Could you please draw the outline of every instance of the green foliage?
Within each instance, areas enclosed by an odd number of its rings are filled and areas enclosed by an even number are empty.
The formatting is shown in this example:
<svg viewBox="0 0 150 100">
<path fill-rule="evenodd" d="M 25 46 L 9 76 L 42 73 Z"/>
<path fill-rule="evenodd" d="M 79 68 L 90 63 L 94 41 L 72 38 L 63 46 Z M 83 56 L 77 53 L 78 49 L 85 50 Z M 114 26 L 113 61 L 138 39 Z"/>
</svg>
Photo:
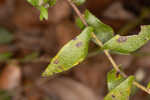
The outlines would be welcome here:
<svg viewBox="0 0 150 100">
<path fill-rule="evenodd" d="M 50 6 L 54 6 L 55 5 L 57 0 L 49 0 L 49 4 Z"/>
<path fill-rule="evenodd" d="M 56 4 L 56 0 L 27 0 L 31 5 L 37 8 L 40 12 L 40 20 L 46 19 L 47 21 L 48 17 L 48 8 L 55 5 Z"/>
<path fill-rule="evenodd" d="M 73 0 L 71 1 L 77 5 L 80 5 L 86 2 L 86 0 Z"/>
<path fill-rule="evenodd" d="M 112 28 L 109 26 L 103 23 L 90 12 L 91 11 L 86 10 L 84 14 L 84 17 L 89 26 L 93 27 L 94 28 L 94 32 L 98 39 L 104 43 L 113 37 L 114 32 Z M 77 22 L 78 22 L 77 24 L 82 30 L 83 25 L 84 26 L 82 22 L 80 22 L 82 21 L 78 19 Z M 96 42 L 95 39 L 94 42 Z"/>
<path fill-rule="evenodd" d="M 119 85 L 119 84 L 125 80 L 125 78 L 121 75 L 120 75 L 119 71 L 118 73 L 115 69 L 112 69 L 109 73 L 108 71 L 107 78 L 107 82 L 109 91 L 110 91 L 115 88 L 117 88 L 115 87 Z"/>
<path fill-rule="evenodd" d="M 84 60 L 88 53 L 88 48 L 89 42 L 91 38 L 91 32 L 93 32 L 93 28 L 89 27 L 88 27 L 84 29 L 82 33 L 75 38 L 68 42 L 59 52 L 52 60 L 45 72 L 44 71 L 43 76 L 47 76 L 52 75 L 56 73 L 59 73 L 67 70 L 77 65 Z"/>
<path fill-rule="evenodd" d="M 39 6 L 39 0 L 27 0 L 31 5 L 35 6 Z"/>
<path fill-rule="evenodd" d="M 150 25 L 146 25 L 141 27 L 141 33 L 140 31 L 139 35 L 127 36 L 123 36 L 117 35 L 110 40 L 104 44 L 103 49 L 105 49 L 112 50 L 112 51 L 124 54 L 127 54 L 135 51 L 140 48 L 150 40 Z"/>
<path fill-rule="evenodd" d="M 122 54 L 128 54 L 135 51 L 140 48 L 150 40 L 150 25 L 142 26 L 141 31 L 139 35 L 126 36 L 122 36 L 118 35 L 114 36 L 114 32 L 112 28 L 109 26 L 103 23 L 96 17 L 90 12 L 86 10 L 83 16 L 89 27 L 85 27 L 85 26 L 79 18 L 76 19 L 76 23 L 79 27 L 79 28 L 83 29 L 83 32 L 77 36 L 77 37 L 68 42 L 58 53 L 51 61 L 47 68 L 43 74 L 43 76 L 50 76 L 61 72 L 66 71 L 77 65 L 85 59 L 88 53 L 88 51 L 89 43 L 92 37 L 92 33 L 94 33 L 100 42 L 104 43 L 104 45 L 102 49 L 110 50 L 110 51 Z M 134 81 L 134 77 L 132 76 L 131 76 L 126 79 L 118 72 L 113 69 L 107 75 L 107 80 L 109 92 L 104 99 L 105 100 L 128 100 L 131 93 L 131 88 Z M 41 12 L 40 17 L 41 20 L 46 19 L 48 19 L 48 7 L 55 5 L 56 1 L 57 0 L 28 0 L 29 3 L 37 8 Z M 86 0 L 73 0 L 71 1 L 77 5 L 82 5 Z M 147 87 L 148 91 L 150 88 L 150 82 Z M 97 45 L 97 43 L 94 38 L 93 40 Z"/>
<path fill-rule="evenodd" d="M 80 17 L 76 18 L 75 22 L 78 27 L 82 30 L 86 27 L 85 26 L 82 22 L 80 18 L 78 18 Z"/>
<path fill-rule="evenodd" d="M 134 78 L 135 77 L 131 76 L 129 77 L 119 85 L 108 93 L 106 97 L 105 96 L 104 100 L 129 100 L 130 92 L 131 94 L 131 89 L 134 79 Z"/>
<path fill-rule="evenodd" d="M 47 21 L 48 17 L 48 9 L 42 6 L 39 8 L 41 13 L 40 14 L 40 20 L 46 19 Z"/>
<path fill-rule="evenodd" d="M 6 44 L 12 42 L 13 38 L 14 40 L 13 34 L 6 29 L 1 27 L 0 30 L 0 44 Z"/>
</svg>

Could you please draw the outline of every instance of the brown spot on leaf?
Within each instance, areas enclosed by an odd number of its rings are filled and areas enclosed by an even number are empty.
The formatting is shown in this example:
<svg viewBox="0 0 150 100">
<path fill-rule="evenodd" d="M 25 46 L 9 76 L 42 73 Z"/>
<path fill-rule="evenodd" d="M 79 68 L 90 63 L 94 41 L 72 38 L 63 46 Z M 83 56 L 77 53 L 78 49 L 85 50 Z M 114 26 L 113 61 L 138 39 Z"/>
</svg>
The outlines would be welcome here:
<svg viewBox="0 0 150 100">
<path fill-rule="evenodd" d="M 123 36 L 122 36 L 120 37 L 119 37 L 117 41 L 120 43 L 122 42 L 126 42 L 127 41 L 127 37 Z"/>
<path fill-rule="evenodd" d="M 58 64 L 59 62 L 57 58 L 54 62 L 54 64 Z"/>
<path fill-rule="evenodd" d="M 122 94 L 124 93 L 120 92 L 121 95 L 124 95 Z"/>
<path fill-rule="evenodd" d="M 57 67 L 61 70 L 65 70 L 63 66 L 59 66 Z"/>
<path fill-rule="evenodd" d="M 119 77 L 120 73 L 121 72 L 117 72 L 116 75 L 117 79 Z"/>
<path fill-rule="evenodd" d="M 78 42 L 76 45 L 76 47 L 81 47 L 82 46 L 82 42 Z"/>
</svg>

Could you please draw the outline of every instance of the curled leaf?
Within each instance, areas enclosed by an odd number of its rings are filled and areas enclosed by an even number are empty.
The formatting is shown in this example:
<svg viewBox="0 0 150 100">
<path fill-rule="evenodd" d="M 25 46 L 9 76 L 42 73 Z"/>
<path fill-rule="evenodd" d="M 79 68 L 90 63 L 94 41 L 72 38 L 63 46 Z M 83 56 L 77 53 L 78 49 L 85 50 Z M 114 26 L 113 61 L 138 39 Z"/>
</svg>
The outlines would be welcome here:
<svg viewBox="0 0 150 100">
<path fill-rule="evenodd" d="M 115 88 L 122 82 L 126 79 L 121 75 L 120 75 L 119 71 L 118 73 L 115 69 L 112 69 L 109 73 L 108 71 L 107 78 L 107 82 L 109 91 L 110 91 Z"/>
<path fill-rule="evenodd" d="M 112 38 L 114 33 L 113 29 L 109 26 L 101 22 L 97 17 L 93 15 L 90 11 L 86 10 L 84 14 L 84 17 L 88 25 L 94 28 L 94 32 L 98 39 L 104 43 Z M 82 29 L 84 25 L 81 21 L 82 20 L 77 19 L 76 22 L 78 26 L 78 27 Z M 95 43 L 97 42 L 93 39 Z"/>
<path fill-rule="evenodd" d="M 106 100 L 129 100 L 130 92 L 131 94 L 131 89 L 134 79 L 134 78 L 135 77 L 131 76 L 129 77 L 118 86 L 109 92 L 105 98 L 103 99 Z"/>
<path fill-rule="evenodd" d="M 93 30 L 93 28 L 89 27 L 88 27 L 84 29 L 82 33 L 75 38 L 73 39 L 64 46 L 59 52 L 52 60 L 45 72 L 44 71 L 43 76 L 48 76 L 65 71 L 77 65 L 84 60 L 88 53 L 88 48 L 89 42 L 91 38 L 91 33 Z"/>
<path fill-rule="evenodd" d="M 141 27 L 141 33 L 140 31 L 139 35 L 127 36 L 123 36 L 117 35 L 110 40 L 104 44 L 103 49 L 107 49 L 118 53 L 127 54 L 135 51 L 140 48 L 150 40 L 150 25 L 146 25 Z"/>
</svg>

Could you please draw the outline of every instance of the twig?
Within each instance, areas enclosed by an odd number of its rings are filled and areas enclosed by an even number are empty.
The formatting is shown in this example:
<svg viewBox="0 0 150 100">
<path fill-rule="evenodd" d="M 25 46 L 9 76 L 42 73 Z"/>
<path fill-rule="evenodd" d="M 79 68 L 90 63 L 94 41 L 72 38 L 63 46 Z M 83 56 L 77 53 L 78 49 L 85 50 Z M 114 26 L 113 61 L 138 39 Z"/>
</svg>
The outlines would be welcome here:
<svg viewBox="0 0 150 100">
<path fill-rule="evenodd" d="M 104 50 L 105 55 L 106 55 L 112 64 L 115 70 L 121 74 L 122 76 L 126 78 L 128 76 L 123 72 L 121 71 L 116 63 L 108 51 L 109 50 Z M 76 13 L 78 15 L 85 26 L 89 26 L 88 25 L 86 21 L 77 7 L 71 0 L 67 0 L 68 2 L 74 10 Z M 148 93 L 149 95 L 150 93 L 150 91 L 146 88 L 135 81 L 134 82 L 133 84 L 142 90 Z M 93 32 L 91 33 L 93 38 L 94 38 L 100 47 L 104 46 L 103 45 L 103 44 L 96 36 Z"/>
</svg>

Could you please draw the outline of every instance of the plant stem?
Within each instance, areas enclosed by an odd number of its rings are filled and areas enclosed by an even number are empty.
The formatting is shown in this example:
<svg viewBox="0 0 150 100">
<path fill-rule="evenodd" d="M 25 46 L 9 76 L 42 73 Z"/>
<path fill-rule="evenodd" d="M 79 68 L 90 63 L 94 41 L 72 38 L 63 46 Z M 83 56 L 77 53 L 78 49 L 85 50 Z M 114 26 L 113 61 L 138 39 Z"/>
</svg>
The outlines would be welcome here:
<svg viewBox="0 0 150 100">
<path fill-rule="evenodd" d="M 123 77 L 127 78 L 127 75 L 119 69 L 118 65 L 116 63 L 110 54 L 108 50 L 104 50 L 105 55 L 106 55 L 113 66 L 116 71 L 120 73 Z M 89 26 L 88 25 L 86 21 L 81 13 L 77 7 L 71 0 L 67 0 L 68 2 L 74 10 L 85 26 Z M 149 95 L 150 93 L 150 91 L 145 87 L 135 81 L 134 82 L 133 84 L 142 90 L 148 93 Z M 101 48 L 103 46 L 103 44 L 96 36 L 92 31 L 91 35 L 92 33 L 92 36 L 96 41 Z"/>
</svg>

